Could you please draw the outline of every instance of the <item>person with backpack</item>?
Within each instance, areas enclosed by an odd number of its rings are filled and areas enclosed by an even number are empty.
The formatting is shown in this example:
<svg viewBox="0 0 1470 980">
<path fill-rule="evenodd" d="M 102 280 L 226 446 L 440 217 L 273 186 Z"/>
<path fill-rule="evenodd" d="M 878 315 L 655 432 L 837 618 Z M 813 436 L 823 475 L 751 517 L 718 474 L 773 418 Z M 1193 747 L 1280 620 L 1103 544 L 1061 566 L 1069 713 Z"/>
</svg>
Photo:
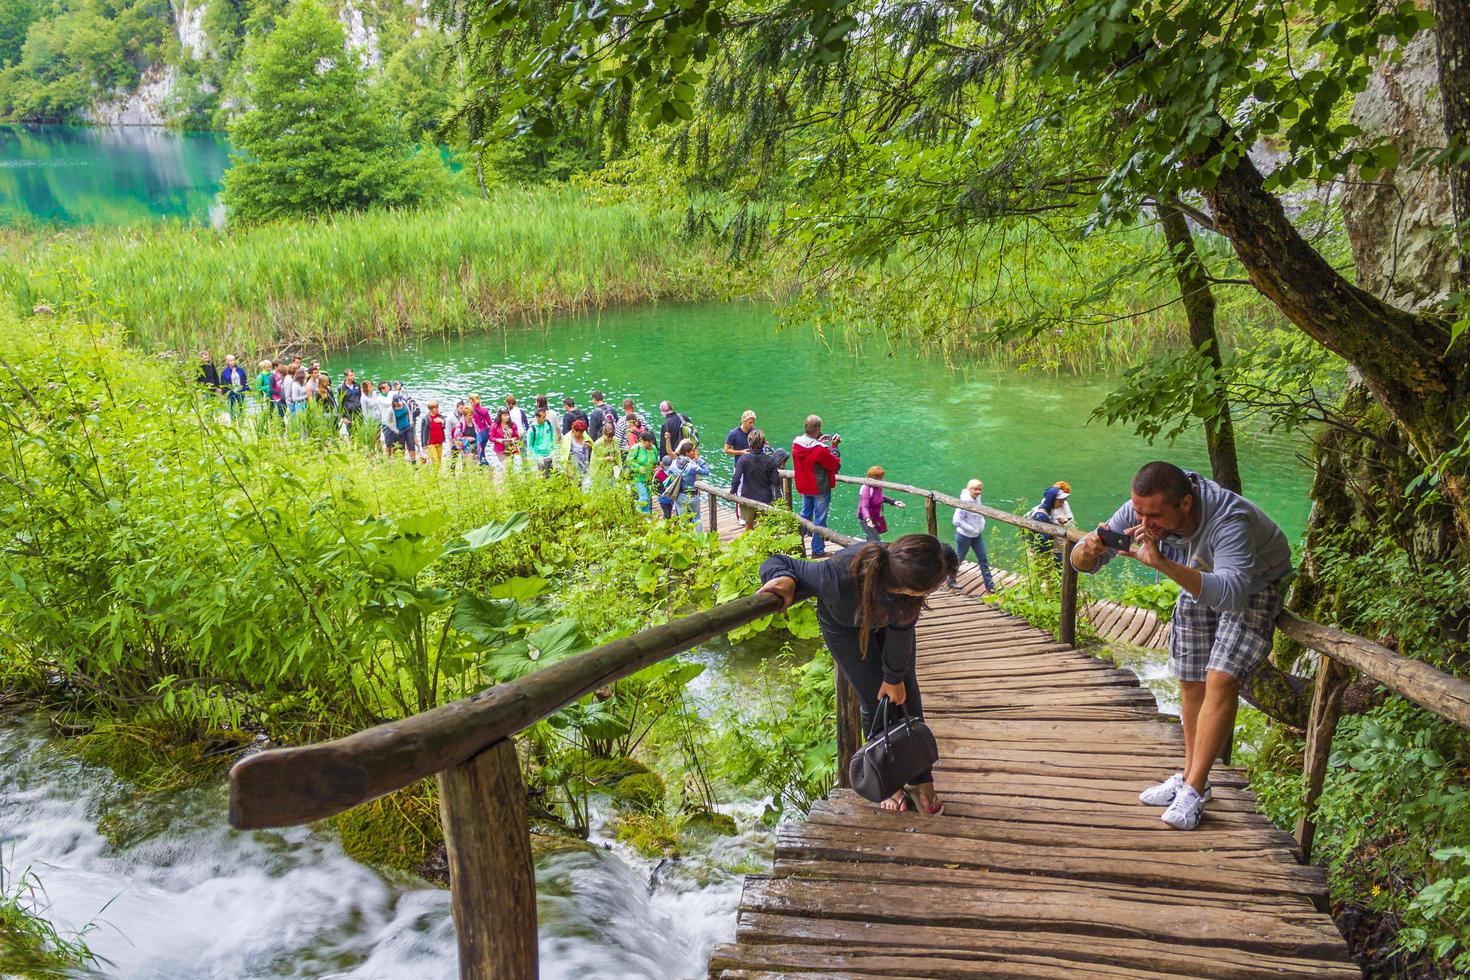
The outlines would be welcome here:
<svg viewBox="0 0 1470 980">
<path fill-rule="evenodd" d="M 761 429 L 752 429 L 748 434 L 748 451 L 741 454 L 735 465 L 730 489 L 733 494 L 762 504 L 770 504 L 782 493 L 782 479 L 780 475 L 780 457 L 773 453 L 768 453 L 766 436 Z M 754 530 L 759 511 L 749 504 L 741 503 L 737 508 L 747 531 Z"/>
<path fill-rule="evenodd" d="M 640 509 L 651 515 L 655 471 L 658 467 L 659 457 L 654 445 L 654 434 L 651 429 L 644 428 L 639 432 L 636 446 L 628 452 L 627 466 L 633 480 L 635 492 Z"/>
<path fill-rule="evenodd" d="M 685 439 L 678 446 L 671 466 L 668 471 L 668 477 L 671 484 L 668 495 L 673 501 L 673 512 L 676 517 L 688 513 L 693 513 L 695 530 L 702 533 L 702 518 L 694 485 L 700 477 L 711 475 L 709 464 L 700 458 L 697 445 L 691 440 Z"/>
<path fill-rule="evenodd" d="M 674 499 L 670 494 L 670 478 L 669 473 L 673 464 L 673 457 L 667 455 L 662 457 L 658 466 L 654 472 L 654 481 L 653 486 L 657 488 L 657 501 L 665 520 L 672 520 Z"/>
<path fill-rule="evenodd" d="M 622 417 L 616 420 L 616 432 L 619 443 L 629 449 L 634 448 L 639 440 L 639 432 L 647 427 L 647 420 L 637 411 L 634 399 L 628 398 L 624 400 Z"/>
<path fill-rule="evenodd" d="M 685 440 L 689 440 L 697 447 L 699 443 L 697 431 L 688 417 L 675 411 L 669 401 L 663 401 L 660 405 L 660 411 L 664 418 L 660 431 L 659 445 L 666 455 L 673 456 L 677 455 L 677 447 Z"/>
<path fill-rule="evenodd" d="M 1053 485 L 1044 491 L 1041 503 L 1026 516 L 1034 521 L 1050 524 L 1060 524 L 1055 513 L 1059 503 L 1068 495 Z M 1033 532 L 1034 536 L 1033 550 L 1040 555 L 1049 554 L 1060 571 L 1062 561 L 1061 551 L 1057 543 L 1058 539 L 1040 532 Z"/>
<path fill-rule="evenodd" d="M 865 484 L 860 490 L 857 516 L 864 529 L 866 541 L 879 541 L 888 528 L 882 509 L 884 505 L 892 505 L 902 509 L 906 505 L 901 501 L 886 497 L 881 488 Z M 882 480 L 887 473 L 881 466 L 873 465 L 867 472 L 868 479 Z"/>
<path fill-rule="evenodd" d="M 954 574 L 959 562 L 953 549 L 928 535 L 910 533 L 892 542 L 869 542 L 845 547 L 823 562 L 779 554 L 766 559 L 760 569 L 761 590 L 780 597 L 783 611 L 796 601 L 815 597 L 818 623 L 826 645 L 840 671 L 858 695 L 863 731 L 870 732 L 881 697 L 905 708 L 909 716 L 922 717 L 922 703 L 915 666 L 916 645 L 915 624 L 929 596 Z M 918 810 L 931 816 L 943 815 L 944 806 L 936 794 L 931 773 L 918 774 L 911 784 L 880 804 L 881 809 L 895 811 Z"/>
<path fill-rule="evenodd" d="M 615 427 L 617 416 L 611 406 L 605 403 L 604 396 L 600 390 L 595 390 L 591 392 L 592 405 L 587 414 L 588 428 L 588 435 L 595 442 L 601 441 L 604 426 L 610 429 Z"/>
<path fill-rule="evenodd" d="M 795 489 L 802 497 L 800 516 L 818 526 L 826 528 L 830 507 L 832 492 L 840 466 L 840 435 L 823 436 L 821 418 L 814 414 L 805 419 L 804 434 L 794 440 L 792 450 Z M 825 541 L 819 534 L 811 534 L 810 553 L 815 558 L 824 555 Z"/>
<path fill-rule="evenodd" d="M 510 419 L 520 433 L 524 433 L 528 430 L 531 420 L 525 409 L 518 407 L 516 396 L 507 394 L 503 400 Z"/>
<path fill-rule="evenodd" d="M 560 431 L 563 436 L 569 435 L 575 422 L 580 421 L 590 429 L 590 422 L 586 413 L 577 407 L 574 399 L 569 396 L 563 399 L 563 410 L 560 427 Z"/>
<path fill-rule="evenodd" d="M 995 591 L 983 537 L 986 524 L 984 516 L 975 512 L 956 508 L 951 521 L 955 529 L 955 548 L 961 562 L 964 560 L 967 550 L 972 552 L 981 571 L 987 593 Z M 983 490 L 983 482 L 977 478 L 969 481 L 960 496 L 960 500 L 980 504 Z M 958 579 L 951 579 L 949 586 L 958 588 Z"/>
<path fill-rule="evenodd" d="M 526 434 L 525 445 L 528 457 L 541 472 L 543 477 L 548 477 L 554 464 L 558 441 L 555 428 L 547 418 L 546 406 L 538 404 L 534 415 L 534 419 Z"/>
</svg>

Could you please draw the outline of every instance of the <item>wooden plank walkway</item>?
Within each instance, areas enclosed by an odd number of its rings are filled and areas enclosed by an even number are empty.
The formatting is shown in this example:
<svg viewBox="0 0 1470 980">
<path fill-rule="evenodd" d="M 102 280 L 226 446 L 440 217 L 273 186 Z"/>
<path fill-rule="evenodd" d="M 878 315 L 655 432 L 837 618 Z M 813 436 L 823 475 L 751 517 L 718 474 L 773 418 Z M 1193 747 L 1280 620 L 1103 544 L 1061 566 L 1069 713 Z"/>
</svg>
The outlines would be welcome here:
<svg viewBox="0 0 1470 980">
<path fill-rule="evenodd" d="M 1301 864 L 1293 839 L 1259 815 L 1239 769 L 1216 769 L 1214 799 L 1195 833 L 1172 832 L 1135 794 L 1176 767 L 1183 737 L 1131 674 L 1056 643 L 1051 636 L 960 590 L 937 594 L 919 625 L 919 663 L 927 719 L 938 737 L 942 758 L 935 775 L 948 812 L 943 817 L 882 813 L 850 792 L 837 790 L 802 822 L 782 826 L 771 873 L 747 877 L 734 942 L 714 949 L 709 975 L 719 978 L 1154 976 L 1187 977 L 1360 977 L 1333 920 L 1323 912 L 1327 889 L 1320 869 Z"/>
</svg>

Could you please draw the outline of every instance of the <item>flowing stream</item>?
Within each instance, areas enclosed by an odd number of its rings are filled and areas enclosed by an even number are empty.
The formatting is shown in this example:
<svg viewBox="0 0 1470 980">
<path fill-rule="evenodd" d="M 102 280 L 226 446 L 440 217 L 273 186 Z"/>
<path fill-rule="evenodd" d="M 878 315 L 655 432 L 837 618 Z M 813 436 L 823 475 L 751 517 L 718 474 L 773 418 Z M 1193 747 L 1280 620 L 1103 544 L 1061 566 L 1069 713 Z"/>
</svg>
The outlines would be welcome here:
<svg viewBox="0 0 1470 980">
<path fill-rule="evenodd" d="M 88 927 L 85 940 L 103 961 L 95 975 L 122 978 L 282 977 L 449 978 L 457 976 L 453 927 L 447 892 L 406 875 L 380 872 L 348 858 L 330 832 L 307 828 L 241 833 L 227 827 L 224 784 L 150 797 L 143 805 L 109 772 L 80 762 L 56 743 L 43 716 L 32 714 L 0 719 L 0 851 L 10 875 L 32 870 L 43 884 L 49 917 L 65 933 Z M 591 848 L 553 853 L 537 862 L 542 976 L 550 978 L 658 978 L 702 976 L 712 944 L 732 936 L 743 863 L 768 860 L 772 835 L 759 824 L 756 800 L 727 807 L 743 829 L 736 837 L 715 838 L 698 851 L 675 860 L 653 861 L 639 857 L 594 832 Z"/>
</svg>

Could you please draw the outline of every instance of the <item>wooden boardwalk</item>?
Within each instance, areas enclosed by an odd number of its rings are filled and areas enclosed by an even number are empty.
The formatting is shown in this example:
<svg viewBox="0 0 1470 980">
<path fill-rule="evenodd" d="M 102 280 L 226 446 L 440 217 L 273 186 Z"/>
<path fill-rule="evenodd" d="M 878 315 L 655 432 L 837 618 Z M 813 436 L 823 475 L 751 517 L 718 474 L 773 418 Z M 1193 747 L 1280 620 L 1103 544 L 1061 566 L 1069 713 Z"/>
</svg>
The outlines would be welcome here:
<svg viewBox="0 0 1470 980">
<path fill-rule="evenodd" d="M 1142 787 L 1176 769 L 1183 736 L 1131 674 L 1055 642 L 1051 636 L 964 592 L 960 591 L 942 590 L 919 623 L 918 666 L 928 720 L 940 741 L 937 786 L 948 805 L 944 817 L 882 813 L 848 791 L 836 791 L 803 821 L 782 826 L 771 873 L 747 877 L 734 942 L 714 949 L 709 975 L 719 978 L 1150 976 L 1199 977 L 1360 977 L 1332 918 L 1323 912 L 1327 891 L 1321 870 L 1301 863 L 1294 840 L 1258 813 L 1239 769 L 1217 768 L 1214 799 L 1196 832 L 1173 832 L 1135 798 Z M 722 532 L 734 522 L 722 511 Z"/>
</svg>

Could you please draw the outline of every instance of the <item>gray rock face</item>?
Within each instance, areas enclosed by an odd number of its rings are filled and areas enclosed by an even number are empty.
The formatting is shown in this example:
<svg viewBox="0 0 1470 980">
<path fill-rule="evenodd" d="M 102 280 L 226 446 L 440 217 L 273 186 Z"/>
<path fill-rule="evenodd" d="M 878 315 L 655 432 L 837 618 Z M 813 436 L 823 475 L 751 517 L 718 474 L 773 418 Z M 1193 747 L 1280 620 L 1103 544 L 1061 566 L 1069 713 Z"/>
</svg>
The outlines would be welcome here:
<svg viewBox="0 0 1470 980">
<path fill-rule="evenodd" d="M 1433 33 L 1425 31 L 1406 45 L 1399 60 L 1385 60 L 1353 105 L 1352 121 L 1369 136 L 1386 135 L 1399 151 L 1400 166 L 1373 183 L 1351 183 L 1339 198 L 1361 285 L 1394 305 L 1410 309 L 1441 304 L 1452 291 L 1457 258 L 1448 232 L 1454 223 L 1449 187 L 1440 174 L 1430 169 L 1412 167 L 1413 156 L 1421 149 L 1443 147 L 1446 143 Z"/>
<path fill-rule="evenodd" d="M 175 69 L 171 66 L 160 67 L 154 66 L 145 71 L 136 91 L 118 90 L 112 99 L 79 111 L 78 115 L 84 123 L 103 125 L 138 126 L 159 126 L 167 124 L 167 108 L 173 95 L 176 79 Z"/>
</svg>

